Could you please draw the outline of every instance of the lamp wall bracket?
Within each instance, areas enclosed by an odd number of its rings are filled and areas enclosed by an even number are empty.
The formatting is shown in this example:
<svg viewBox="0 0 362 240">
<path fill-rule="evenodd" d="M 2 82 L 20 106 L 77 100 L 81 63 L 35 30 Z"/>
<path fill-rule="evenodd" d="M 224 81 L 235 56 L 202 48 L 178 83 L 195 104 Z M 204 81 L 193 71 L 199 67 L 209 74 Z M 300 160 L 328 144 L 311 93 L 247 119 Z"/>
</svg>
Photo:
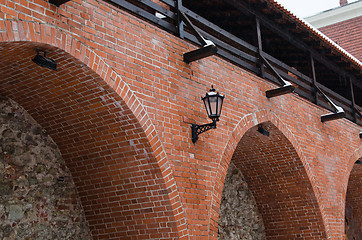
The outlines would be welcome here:
<svg viewBox="0 0 362 240">
<path fill-rule="evenodd" d="M 213 123 L 203 124 L 204 125 L 191 124 L 192 136 L 192 142 L 195 143 L 198 139 L 198 135 L 207 131 L 211 129 L 216 129 L 216 121 L 211 122 Z"/>
</svg>

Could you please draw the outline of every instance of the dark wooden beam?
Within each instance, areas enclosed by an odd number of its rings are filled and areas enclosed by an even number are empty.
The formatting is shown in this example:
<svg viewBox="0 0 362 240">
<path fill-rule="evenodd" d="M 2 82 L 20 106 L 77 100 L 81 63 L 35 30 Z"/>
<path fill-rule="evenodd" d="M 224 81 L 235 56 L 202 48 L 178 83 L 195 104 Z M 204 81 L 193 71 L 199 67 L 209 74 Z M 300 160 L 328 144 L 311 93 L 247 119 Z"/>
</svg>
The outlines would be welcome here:
<svg viewBox="0 0 362 240">
<path fill-rule="evenodd" d="M 239 0 L 224 0 L 228 3 L 237 8 L 241 11 L 246 12 L 251 15 L 258 17 L 262 25 L 281 37 L 293 45 L 297 48 L 301 49 L 303 51 L 312 53 L 314 59 L 326 66 L 333 71 L 337 73 L 343 75 L 347 75 L 347 70 L 343 69 L 338 65 L 330 61 L 327 57 L 322 54 L 318 52 L 313 48 L 309 46 L 304 42 L 297 38 L 287 31 L 282 27 L 275 23 L 274 23 L 264 16 L 261 12 L 256 9 L 252 9 L 241 1 Z"/>
<path fill-rule="evenodd" d="M 204 18 L 198 15 L 190 10 L 183 7 L 182 9 L 179 9 L 188 16 L 204 25 L 209 28 L 213 29 L 214 30 L 226 38 L 228 38 L 236 43 L 237 43 L 248 49 L 253 52 L 257 52 L 257 48 L 232 34 L 221 28 L 215 24 L 210 22 Z"/>
<path fill-rule="evenodd" d="M 206 57 L 211 56 L 217 53 L 217 47 L 214 45 L 208 45 L 198 49 L 194 50 L 183 54 L 183 58 L 184 62 L 189 63 Z"/>
<path fill-rule="evenodd" d="M 182 0 L 176 0 L 177 20 L 177 24 L 176 29 L 177 27 L 178 34 L 181 39 L 184 39 L 184 23 L 182 17 L 180 13 L 180 9 L 182 9 Z"/>
<path fill-rule="evenodd" d="M 175 34 L 177 30 L 175 25 L 155 16 L 155 14 L 148 12 L 145 10 L 127 1 L 123 0 L 107 0 L 112 3 L 113 3 L 126 10 L 134 14 L 150 21 L 162 27 Z"/>
<path fill-rule="evenodd" d="M 316 86 L 317 86 L 317 82 L 315 70 L 315 66 L 313 57 L 310 53 L 310 63 L 312 75 L 313 85 L 313 90 L 312 94 L 314 99 L 314 103 L 317 105 L 319 104 L 318 101 L 318 90 Z"/>
<path fill-rule="evenodd" d="M 321 121 L 324 122 L 340 119 L 346 117 L 346 114 L 343 108 L 339 106 L 336 105 L 316 84 L 315 86 L 318 91 L 327 101 L 329 106 L 333 107 L 334 113 L 332 113 L 326 114 L 321 116 Z"/>
<path fill-rule="evenodd" d="M 296 23 L 293 23 L 289 22 L 284 24 L 283 23 L 284 28 L 289 31 L 292 29 L 296 29 L 297 27 Z"/>
<path fill-rule="evenodd" d="M 353 81 L 350 77 L 349 79 L 350 87 L 350 92 L 352 104 L 352 116 L 356 122 L 357 119 L 357 114 L 355 100 L 354 94 Z M 359 114 L 359 111 L 358 112 Z"/>
<path fill-rule="evenodd" d="M 256 3 L 251 4 L 254 8 L 263 9 L 268 9 L 268 4 L 265 2 L 259 1 Z"/>
<path fill-rule="evenodd" d="M 335 120 L 344 118 L 346 114 L 345 114 L 344 110 L 343 112 L 332 113 L 326 114 L 321 116 L 321 122 L 325 122 Z"/>
<path fill-rule="evenodd" d="M 261 34 L 260 23 L 258 18 L 255 18 L 256 24 L 256 35 L 258 46 L 258 53 L 261 57 L 263 49 L 262 48 L 262 38 Z M 259 72 L 260 77 L 265 78 L 265 73 L 264 64 L 263 60 L 259 57 L 258 66 L 259 64 L 260 74 Z"/>
<path fill-rule="evenodd" d="M 275 89 L 269 90 L 266 91 L 266 97 L 269 98 L 270 98 L 286 94 L 291 93 L 293 92 L 295 88 L 294 86 L 290 84 L 290 85 L 283 86 L 279 88 Z"/>
<path fill-rule="evenodd" d="M 310 38 L 310 37 L 309 33 L 308 33 L 304 31 L 297 30 L 295 33 L 295 35 L 299 38 L 306 39 Z"/>
</svg>

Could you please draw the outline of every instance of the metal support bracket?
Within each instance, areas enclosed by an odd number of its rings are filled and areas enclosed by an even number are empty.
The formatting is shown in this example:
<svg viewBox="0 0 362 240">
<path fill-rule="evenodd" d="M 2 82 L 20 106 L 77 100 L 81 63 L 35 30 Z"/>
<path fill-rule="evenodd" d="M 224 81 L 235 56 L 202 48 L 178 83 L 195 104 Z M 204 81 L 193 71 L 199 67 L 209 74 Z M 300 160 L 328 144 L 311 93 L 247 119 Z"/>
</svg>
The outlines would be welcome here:
<svg viewBox="0 0 362 240">
<path fill-rule="evenodd" d="M 321 116 L 321 122 L 325 122 L 338 119 L 344 118 L 346 114 L 345 113 L 343 108 L 338 106 L 322 91 L 319 87 L 315 85 L 315 86 L 319 93 L 323 94 L 322 95 L 334 109 L 334 113 L 332 113 L 326 114 Z"/>
<path fill-rule="evenodd" d="M 63 4 L 71 0 L 49 0 L 49 3 L 56 5 L 58 7 Z"/>
<path fill-rule="evenodd" d="M 286 94 L 293 92 L 295 88 L 291 83 L 283 79 L 282 77 L 274 68 L 269 62 L 262 54 L 263 53 L 259 53 L 259 56 L 262 61 L 272 72 L 277 79 L 281 84 L 282 85 L 280 88 L 269 90 L 266 91 L 266 97 L 269 98 L 270 98 Z"/>
<path fill-rule="evenodd" d="M 206 57 L 211 56 L 217 53 L 217 48 L 215 44 L 211 41 L 206 39 L 203 37 L 192 23 L 185 13 L 179 11 L 179 15 L 186 24 L 191 30 L 203 47 L 184 54 L 183 55 L 184 62 L 189 63 Z"/>
<path fill-rule="evenodd" d="M 191 124 L 192 136 L 192 142 L 195 143 L 198 139 L 198 135 L 211 129 L 216 129 L 216 121 L 211 122 L 213 123 L 203 124 L 204 125 Z"/>
<path fill-rule="evenodd" d="M 360 132 L 359 135 L 362 140 L 362 132 Z"/>
</svg>

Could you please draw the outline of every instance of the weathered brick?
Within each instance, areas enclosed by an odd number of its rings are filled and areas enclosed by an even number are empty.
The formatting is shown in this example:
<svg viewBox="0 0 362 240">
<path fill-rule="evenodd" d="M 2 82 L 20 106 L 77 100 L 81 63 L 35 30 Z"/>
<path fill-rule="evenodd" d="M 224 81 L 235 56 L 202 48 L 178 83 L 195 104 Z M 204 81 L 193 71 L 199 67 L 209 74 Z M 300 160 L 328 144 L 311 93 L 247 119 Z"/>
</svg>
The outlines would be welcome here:
<svg viewBox="0 0 362 240">
<path fill-rule="evenodd" d="M 18 27 L 15 32 L 12 24 L 15 20 L 0 20 L 2 54 L 0 58 L 0 93 L 15 99 L 46 129 L 58 145 L 68 166 L 72 172 L 94 239 L 119 239 L 125 236 L 134 239 L 191 239 L 216 239 L 218 213 L 225 174 L 236 148 L 243 142 L 242 137 L 249 129 L 262 122 L 269 122 L 278 129 L 282 142 L 283 150 L 289 153 L 285 156 L 278 155 L 279 148 L 274 146 L 267 153 L 266 144 L 249 155 L 258 158 L 264 156 L 270 160 L 270 167 L 263 172 L 265 178 L 272 180 L 268 185 L 257 179 L 254 194 L 270 200 L 270 186 L 286 187 L 288 202 L 281 197 L 276 199 L 284 204 L 280 208 L 285 217 L 278 216 L 283 225 L 269 221 L 268 230 L 270 236 L 301 234 L 306 238 L 309 233 L 312 239 L 341 239 L 344 226 L 344 201 L 350 165 L 347 161 L 352 153 L 361 147 L 361 141 L 358 137 L 360 127 L 344 119 L 327 123 L 320 123 L 320 115 L 325 114 L 326 110 L 316 106 L 293 94 L 271 99 L 265 98 L 265 90 L 276 87 L 252 74 L 215 56 L 188 65 L 182 62 L 182 54 L 196 47 L 105 2 L 91 0 L 70 2 L 57 8 L 46 1 L 30 1 L 16 3 L 21 7 L 16 11 L 1 3 L 1 9 L 10 8 L 9 16 L 16 19 L 19 10 L 26 19 L 26 27 Z M 209 121 L 200 100 L 212 83 L 226 98 L 223 112 L 217 128 L 202 135 L 196 144 L 192 144 L 190 137 L 190 125 L 181 121 L 185 116 L 191 122 L 201 124 Z M 49 57 L 56 59 L 59 70 L 55 72 L 38 67 L 31 60 L 35 55 L 35 47 L 47 50 Z M 277 208 L 270 208 L 270 213 L 264 209 L 265 219 L 277 217 Z M 295 199 L 299 191 L 307 196 L 305 203 Z M 252 179 L 258 171 L 252 168 L 246 170 Z M 295 169 L 291 172 L 289 165 L 285 166 L 292 157 Z M 297 224 L 300 228 L 291 233 L 290 224 Z M 150 213 L 144 213 L 144 206 L 154 211 Z M 294 185 L 300 181 L 306 190 Z M 143 222 L 157 219 L 157 224 Z M 162 199 L 162 205 L 153 205 Z M 289 227 L 287 231 L 282 231 L 284 225 Z M 273 165 L 279 175 L 273 173 Z M 299 223 L 294 217 L 299 215 Z"/>
</svg>

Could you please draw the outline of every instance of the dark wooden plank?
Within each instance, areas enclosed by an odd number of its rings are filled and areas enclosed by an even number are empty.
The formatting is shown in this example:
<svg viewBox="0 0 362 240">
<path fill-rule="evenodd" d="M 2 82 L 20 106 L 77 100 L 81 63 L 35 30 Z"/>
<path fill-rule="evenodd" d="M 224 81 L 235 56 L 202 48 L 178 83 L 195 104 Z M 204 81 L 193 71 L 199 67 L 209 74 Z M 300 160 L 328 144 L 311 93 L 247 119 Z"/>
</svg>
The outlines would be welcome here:
<svg viewBox="0 0 362 240">
<path fill-rule="evenodd" d="M 350 77 L 352 76 L 346 72 L 348 71 L 343 69 L 336 64 L 332 62 L 325 56 L 317 52 L 316 50 L 309 46 L 301 40 L 295 37 L 290 33 L 276 24 L 272 22 L 267 18 L 265 17 L 255 9 L 250 9 L 246 4 L 241 1 L 237 0 L 224 0 L 228 3 L 236 7 L 240 10 L 246 13 L 256 17 L 260 20 L 264 27 L 268 28 L 271 31 L 275 33 L 296 47 L 306 52 L 310 52 L 315 60 L 321 63 L 333 71 L 341 75 L 346 75 Z M 360 84 L 362 89 L 362 81 Z"/>
<path fill-rule="evenodd" d="M 144 4 L 145 5 L 162 14 L 174 20 L 176 19 L 176 14 L 173 12 L 169 10 L 164 8 L 158 4 L 152 1 L 148 0 L 138 0 L 139 2 Z"/>
<path fill-rule="evenodd" d="M 255 72 L 259 70 L 254 66 L 244 61 L 239 57 L 233 55 L 229 53 L 221 48 L 218 48 L 217 54 L 216 55 L 220 56 L 229 61 L 250 71 L 255 73 Z M 199 43 L 196 37 L 191 34 L 187 32 L 185 32 L 185 39 L 186 39 L 197 45 L 199 44 Z"/>
<path fill-rule="evenodd" d="M 155 15 L 148 12 L 132 4 L 127 1 L 123 0 L 107 0 L 133 13 L 150 21 L 157 25 L 158 25 L 172 32 L 172 33 L 176 33 L 176 27 L 172 24 L 155 16 Z"/>
<path fill-rule="evenodd" d="M 259 56 L 262 56 L 263 52 L 262 41 L 262 37 L 261 33 L 260 22 L 258 18 L 255 18 L 256 26 L 256 35 L 258 46 L 258 52 Z M 260 69 L 260 74 L 259 72 L 260 77 L 265 78 L 265 66 L 261 58 L 259 58 L 258 61 L 258 65 Z"/>
<path fill-rule="evenodd" d="M 317 83 L 317 86 L 327 95 L 341 103 L 344 102 L 345 105 L 351 106 L 351 104 L 352 102 L 344 97 L 333 91 L 323 85 L 319 83 Z"/>
<path fill-rule="evenodd" d="M 182 11 L 187 15 L 193 19 L 210 28 L 229 39 L 238 44 L 252 51 L 253 52 L 257 52 L 257 47 L 254 46 L 237 37 L 230 33 L 224 30 L 216 25 L 212 23 L 195 13 L 188 9 L 184 7 L 182 7 L 181 11 Z"/>
<path fill-rule="evenodd" d="M 210 40 L 216 44 L 216 45 L 221 47 L 228 51 L 229 51 L 240 57 L 241 57 L 247 60 L 255 63 L 257 62 L 257 58 L 254 56 L 248 54 L 230 45 L 215 37 L 202 30 L 198 28 L 197 28 L 203 36 L 204 36 L 209 40 Z"/>
<path fill-rule="evenodd" d="M 174 0 L 162 0 L 160 1 L 172 7 L 176 7 L 176 4 Z"/>
<path fill-rule="evenodd" d="M 284 78 L 289 81 L 295 84 L 296 85 L 301 87 L 311 92 L 313 91 L 313 87 L 310 85 L 309 85 L 298 79 L 293 77 L 294 76 L 287 75 L 289 74 L 277 68 L 278 73 Z"/>
<path fill-rule="evenodd" d="M 243 67 L 252 72 L 255 73 L 258 71 L 258 68 L 253 65 L 250 64 L 231 54 L 222 49 L 219 49 L 217 55 L 219 55 L 225 58 L 231 62 L 242 67 Z"/>
<path fill-rule="evenodd" d="M 310 83 L 312 83 L 312 79 L 308 76 L 300 72 L 294 68 L 293 68 L 277 59 L 270 55 L 264 52 L 263 53 L 264 57 L 268 60 L 274 64 L 278 65 L 279 67 L 284 69 L 301 78 L 307 82 Z"/>
</svg>

